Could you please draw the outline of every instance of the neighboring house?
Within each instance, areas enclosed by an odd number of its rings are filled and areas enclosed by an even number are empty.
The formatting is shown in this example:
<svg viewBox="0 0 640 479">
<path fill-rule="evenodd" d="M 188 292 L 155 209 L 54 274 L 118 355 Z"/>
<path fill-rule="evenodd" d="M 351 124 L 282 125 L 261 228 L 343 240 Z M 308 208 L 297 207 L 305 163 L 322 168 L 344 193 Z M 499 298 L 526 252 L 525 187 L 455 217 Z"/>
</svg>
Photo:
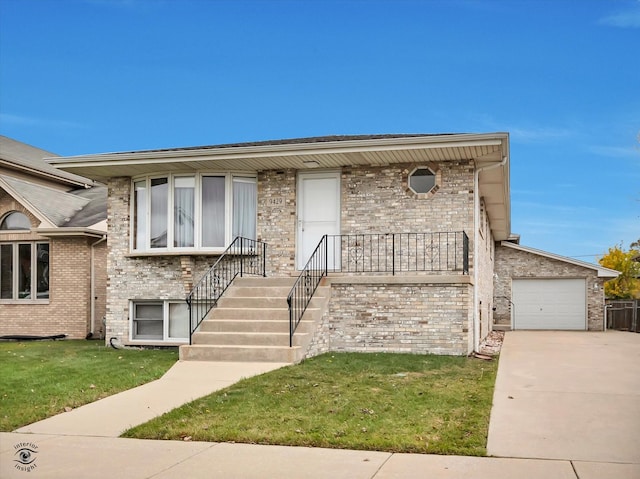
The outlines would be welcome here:
<svg viewBox="0 0 640 479">
<path fill-rule="evenodd" d="M 170 345 L 187 343 L 190 337 L 189 311 L 184 298 L 237 235 L 265 242 L 266 279 L 235 285 L 214 310 L 214 318 L 238 318 L 203 323 L 193 337 L 194 346 L 206 345 L 234 349 L 233 343 L 266 333 L 268 318 L 288 318 L 286 293 L 311 256 L 322 265 L 308 268 L 299 284 L 310 285 L 320 267 L 329 273 L 320 283 L 323 302 L 314 303 L 307 313 L 316 319 L 294 334 L 295 359 L 329 350 L 362 351 L 391 351 L 463 355 L 478 349 L 481 340 L 493 329 L 494 317 L 508 318 L 515 313 L 514 328 L 522 326 L 508 285 L 535 274 L 536 278 L 581 278 L 586 300 L 580 329 L 601 329 L 604 309 L 603 282 L 617 273 L 607 269 L 513 246 L 510 218 L 509 137 L 507 133 L 473 134 L 340 136 L 103 154 L 51 159 L 50 163 L 62 169 L 107 183 L 109 210 L 107 335 L 128 344 Z M 516 253 L 525 270 L 511 269 L 499 260 L 506 252 Z M 229 267 L 206 278 L 205 285 L 214 291 Z M 562 318 L 556 322 L 528 323 L 529 328 L 566 328 Z M 255 324 L 243 333 L 223 330 L 250 318 Z M 267 295 L 258 305 L 238 297 Z M 197 357 L 194 348 L 182 347 L 182 357 Z M 288 336 L 289 320 L 275 334 Z M 525 287 L 543 290 L 548 284 L 540 282 Z M 194 308 L 207 298 L 197 296 Z M 264 294 L 267 283 L 275 288 Z M 266 283 L 275 276 L 280 282 Z"/>
<path fill-rule="evenodd" d="M 106 187 L 98 185 L 92 180 L 54 168 L 42 160 L 56 155 L 0 135 L 0 336 L 50 336 L 64 334 L 71 338 L 85 338 L 89 332 L 99 335 L 106 309 Z"/>
</svg>

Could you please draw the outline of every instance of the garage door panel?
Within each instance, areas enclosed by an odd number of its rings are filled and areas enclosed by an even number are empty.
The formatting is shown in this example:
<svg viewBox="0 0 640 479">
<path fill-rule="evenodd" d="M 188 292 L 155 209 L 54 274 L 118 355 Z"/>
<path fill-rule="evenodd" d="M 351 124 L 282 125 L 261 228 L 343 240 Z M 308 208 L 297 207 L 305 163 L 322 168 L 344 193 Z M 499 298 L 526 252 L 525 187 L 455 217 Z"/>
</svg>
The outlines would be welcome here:
<svg viewBox="0 0 640 479">
<path fill-rule="evenodd" d="M 535 279 L 514 279 L 512 283 L 512 296 L 514 316 L 514 329 L 548 329 L 571 330 L 586 330 L 586 292 L 584 279 Z"/>
</svg>

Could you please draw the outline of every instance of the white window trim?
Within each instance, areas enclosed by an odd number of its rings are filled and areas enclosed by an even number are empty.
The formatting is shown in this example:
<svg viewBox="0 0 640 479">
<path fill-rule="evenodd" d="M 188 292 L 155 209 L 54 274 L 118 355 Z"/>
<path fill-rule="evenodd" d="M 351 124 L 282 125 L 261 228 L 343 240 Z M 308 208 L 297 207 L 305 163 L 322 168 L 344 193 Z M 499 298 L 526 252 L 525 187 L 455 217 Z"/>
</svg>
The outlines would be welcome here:
<svg viewBox="0 0 640 479">
<path fill-rule="evenodd" d="M 434 193 L 434 192 L 438 187 L 438 171 L 433 168 L 429 166 L 418 166 L 413 168 L 407 176 L 407 187 L 410 192 L 421 197 L 425 197 Z M 411 177 L 419 170 L 427 170 L 433 175 L 434 179 L 434 184 L 428 191 L 424 192 L 419 192 L 414 189 L 411 185 Z"/>
<path fill-rule="evenodd" d="M 169 320 L 170 304 L 184 304 L 185 300 L 166 300 L 138 299 L 130 299 L 129 315 L 130 319 L 129 332 L 129 338 L 132 343 L 148 344 L 167 343 L 189 343 L 189 337 L 179 338 L 169 337 Z M 162 305 L 163 337 L 154 339 L 143 339 L 134 337 L 135 308 L 135 304 Z"/>
<path fill-rule="evenodd" d="M 130 199 L 129 212 L 130 216 L 129 233 L 129 250 L 132 255 L 148 255 L 167 253 L 195 253 L 199 252 L 210 253 L 222 253 L 232 240 L 233 222 L 233 181 L 253 182 L 257 186 L 257 174 L 242 172 L 199 171 L 195 172 L 162 173 L 132 177 L 130 185 Z M 202 203 L 201 192 L 202 178 L 210 176 L 225 177 L 225 236 L 223 245 L 214 247 L 206 247 L 201 245 L 202 239 Z M 174 180 L 179 177 L 195 177 L 194 234 L 194 247 L 173 247 L 174 225 L 173 209 L 174 205 Z M 167 248 L 150 248 L 151 198 L 151 192 L 150 183 L 152 179 L 168 178 L 168 186 Z M 146 242 L 144 248 L 134 248 L 135 242 L 133 225 L 135 216 L 135 182 L 146 180 L 146 199 L 145 220 Z M 257 222 L 258 204 L 256 204 L 255 213 Z"/>
<path fill-rule="evenodd" d="M 18 246 L 22 244 L 29 244 L 31 249 L 31 272 L 37 271 L 37 246 L 43 244 L 49 245 L 49 258 L 51 253 L 51 247 L 49 242 L 45 241 L 3 241 L 0 245 L 12 245 L 12 298 L 0 298 L 0 304 L 49 304 L 51 295 L 51 271 L 49 268 L 49 297 L 40 299 L 36 298 L 18 298 L 18 288 L 19 280 L 18 275 L 20 270 L 19 257 L 19 250 Z M 37 274 L 31 274 L 31 278 L 30 291 L 35 291 L 37 297 Z"/>
</svg>

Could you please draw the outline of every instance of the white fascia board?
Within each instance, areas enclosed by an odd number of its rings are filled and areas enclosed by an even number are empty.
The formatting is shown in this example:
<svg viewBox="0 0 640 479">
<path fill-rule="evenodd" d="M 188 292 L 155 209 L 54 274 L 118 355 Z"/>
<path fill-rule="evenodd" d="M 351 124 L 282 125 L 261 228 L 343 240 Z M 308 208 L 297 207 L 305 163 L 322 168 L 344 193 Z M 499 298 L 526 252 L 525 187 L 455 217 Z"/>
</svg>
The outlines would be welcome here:
<svg viewBox="0 0 640 479">
<path fill-rule="evenodd" d="M 302 143 L 291 143 L 258 146 L 206 147 L 194 149 L 152 150 L 132 152 L 48 158 L 44 160 L 55 166 L 109 166 L 115 163 L 137 164 L 152 163 L 160 164 L 173 162 L 177 159 L 188 158 L 209 159 L 266 158 L 276 156 L 294 156 L 323 154 L 329 151 L 334 154 L 370 151 L 382 151 L 489 146 L 502 146 L 508 138 L 508 133 L 493 133 L 491 134 L 472 134 L 419 136 L 415 137 L 351 140 Z"/>
<path fill-rule="evenodd" d="M 23 206 L 40 221 L 42 226 L 49 228 L 56 228 L 55 224 L 51 221 L 25 198 L 13 189 L 10 185 L 0 178 L 0 186 L 12 197 L 19 203 Z"/>
<path fill-rule="evenodd" d="M 508 241 L 502 241 L 500 246 L 505 246 L 514 249 L 546 257 L 552 259 L 576 265 L 582 267 L 594 270 L 598 272 L 598 277 L 613 278 L 620 276 L 620 272 L 590 263 L 544 251 L 512 243 Z"/>
<path fill-rule="evenodd" d="M 79 236 L 96 237 L 101 238 L 107 235 L 105 232 L 89 228 L 79 227 L 60 227 L 56 228 L 38 228 L 34 231 L 44 237 L 66 237 Z"/>
<path fill-rule="evenodd" d="M 77 181 L 58 175 L 52 173 L 44 172 L 40 170 L 23 165 L 0 159 L 0 164 L 3 164 L 12 169 L 28 173 L 39 177 L 53 180 L 59 183 L 63 183 L 69 185 L 84 188 L 88 188 L 95 185 L 95 181 L 88 179 L 88 182 Z"/>
</svg>

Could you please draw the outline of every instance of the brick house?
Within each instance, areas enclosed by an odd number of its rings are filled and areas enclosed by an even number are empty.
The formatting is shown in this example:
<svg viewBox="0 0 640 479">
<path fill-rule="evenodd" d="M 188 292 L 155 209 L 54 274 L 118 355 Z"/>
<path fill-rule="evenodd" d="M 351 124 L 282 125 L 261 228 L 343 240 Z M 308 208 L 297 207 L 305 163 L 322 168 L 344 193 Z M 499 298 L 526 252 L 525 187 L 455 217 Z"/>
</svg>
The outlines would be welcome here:
<svg viewBox="0 0 640 479">
<path fill-rule="evenodd" d="M 107 338 L 115 337 L 126 344 L 181 344 L 181 358 L 296 360 L 325 351 L 385 351 L 465 355 L 476 348 L 494 325 L 494 315 L 504 318 L 513 309 L 495 296 L 498 251 L 510 240 L 509 138 L 507 133 L 479 134 L 340 136 L 78 156 L 50 160 L 58 167 L 108 184 L 108 247 Z M 587 305 L 590 329 L 601 327 L 596 318 L 603 311 L 604 297 L 600 295 Z M 598 267 L 599 274 L 589 282 L 602 290 L 602 282 L 615 273 Z M 256 279 L 244 278 L 251 272 L 259 273 Z M 509 294 L 502 285 L 498 297 Z M 530 257 L 532 271 L 538 258 Z"/>
<path fill-rule="evenodd" d="M 71 338 L 85 338 L 89 332 L 99 335 L 106 307 L 106 187 L 95 184 L 92 180 L 59 170 L 46 163 L 43 158 L 56 156 L 51 153 L 0 135 L 0 336 L 51 336 L 64 334 Z"/>
</svg>

